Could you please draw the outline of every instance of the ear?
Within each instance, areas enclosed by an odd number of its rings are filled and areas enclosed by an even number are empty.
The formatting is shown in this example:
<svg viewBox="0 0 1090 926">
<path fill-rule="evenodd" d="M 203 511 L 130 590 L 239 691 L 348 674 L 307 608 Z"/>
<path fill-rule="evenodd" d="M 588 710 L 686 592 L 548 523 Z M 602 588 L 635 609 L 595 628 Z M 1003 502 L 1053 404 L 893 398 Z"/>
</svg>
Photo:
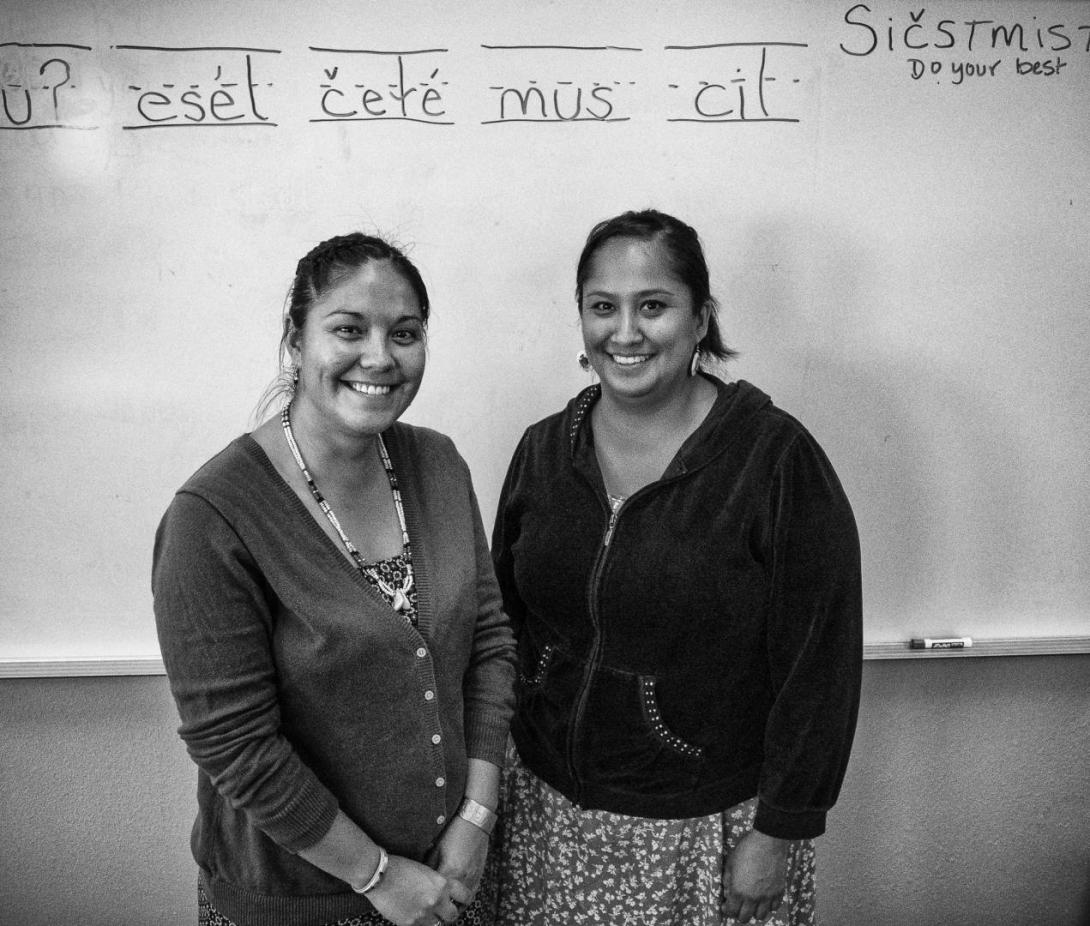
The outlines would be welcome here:
<svg viewBox="0 0 1090 926">
<path fill-rule="evenodd" d="M 713 304 L 709 301 L 705 301 L 698 314 L 699 323 L 698 326 L 698 343 L 703 340 L 707 334 L 710 320 L 713 308 Z"/>
<path fill-rule="evenodd" d="M 284 327 L 284 342 L 287 348 L 292 365 L 299 366 L 303 335 L 301 330 L 296 327 L 290 318 L 285 318 Z"/>
</svg>

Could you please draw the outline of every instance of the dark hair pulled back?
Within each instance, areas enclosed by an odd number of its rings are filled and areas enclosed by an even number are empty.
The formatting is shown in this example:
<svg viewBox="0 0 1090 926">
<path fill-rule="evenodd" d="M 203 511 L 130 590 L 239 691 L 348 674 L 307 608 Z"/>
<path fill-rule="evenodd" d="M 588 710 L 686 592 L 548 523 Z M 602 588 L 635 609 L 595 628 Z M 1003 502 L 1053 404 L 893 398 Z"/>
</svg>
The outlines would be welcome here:
<svg viewBox="0 0 1090 926">
<path fill-rule="evenodd" d="M 320 243 L 299 260 L 290 292 L 285 320 L 284 338 L 290 335 L 291 328 L 302 330 L 313 303 L 346 276 L 372 262 L 389 261 L 394 269 L 409 283 L 419 303 L 423 320 L 427 324 L 429 313 L 429 302 L 426 288 L 418 269 L 398 248 L 379 237 L 354 232 L 346 235 L 336 236 Z"/>
<path fill-rule="evenodd" d="M 576 298 L 581 307 L 583 289 L 594 254 L 608 241 L 615 238 L 629 238 L 661 244 L 672 272 L 690 291 L 695 312 L 699 313 L 704 304 L 709 306 L 708 330 L 698 347 L 703 355 L 726 361 L 738 355 L 723 342 L 718 322 L 718 302 L 711 296 L 709 271 L 699 237 L 693 228 L 675 217 L 653 209 L 630 211 L 598 223 L 590 232 L 578 262 L 576 276 Z"/>
<path fill-rule="evenodd" d="M 282 372 L 266 391 L 258 405 L 255 417 L 262 416 L 278 396 L 293 393 L 292 379 L 286 363 L 290 338 L 293 331 L 302 331 L 314 303 L 346 276 L 372 262 L 388 262 L 410 285 L 418 301 L 423 321 L 426 327 L 430 312 L 428 293 L 420 272 L 398 247 L 379 237 L 358 232 L 335 236 L 318 244 L 298 261 L 293 281 L 288 295 L 279 350 Z"/>
</svg>

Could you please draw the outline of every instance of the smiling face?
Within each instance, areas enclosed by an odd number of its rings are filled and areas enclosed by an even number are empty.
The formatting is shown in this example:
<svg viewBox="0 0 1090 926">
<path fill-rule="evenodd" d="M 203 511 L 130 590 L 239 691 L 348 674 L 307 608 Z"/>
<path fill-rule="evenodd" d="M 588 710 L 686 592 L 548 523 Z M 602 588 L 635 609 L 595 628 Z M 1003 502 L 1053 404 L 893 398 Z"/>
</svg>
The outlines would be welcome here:
<svg viewBox="0 0 1090 926">
<path fill-rule="evenodd" d="M 400 417 L 417 393 L 425 367 L 425 323 L 418 298 L 409 282 L 386 260 L 378 260 L 348 271 L 312 302 L 302 329 L 293 329 L 288 339 L 292 362 L 299 367 L 299 381 L 293 406 L 298 415 L 312 420 L 313 426 L 332 436 L 361 437 L 382 433 Z"/>
<path fill-rule="evenodd" d="M 694 307 L 690 288 L 672 272 L 664 250 L 657 241 L 618 236 L 607 240 L 594 252 L 581 288 L 580 313 L 584 346 L 591 363 L 601 380 L 602 388 L 614 398 L 628 400 L 665 399 L 683 389 L 689 378 L 689 367 L 696 346 L 707 331 L 709 307 Z"/>
</svg>

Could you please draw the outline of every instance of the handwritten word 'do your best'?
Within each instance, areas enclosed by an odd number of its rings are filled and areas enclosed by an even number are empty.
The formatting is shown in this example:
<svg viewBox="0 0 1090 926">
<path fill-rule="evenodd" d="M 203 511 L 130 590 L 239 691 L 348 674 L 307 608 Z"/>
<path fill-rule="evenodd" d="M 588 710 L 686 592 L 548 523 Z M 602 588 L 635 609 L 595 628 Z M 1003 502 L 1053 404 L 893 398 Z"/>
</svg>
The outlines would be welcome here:
<svg viewBox="0 0 1090 926">
<path fill-rule="evenodd" d="M 969 78 L 994 77 L 1003 64 L 1003 58 L 990 63 L 954 61 L 948 62 L 908 58 L 912 80 L 918 80 L 926 76 L 933 76 L 939 83 L 949 74 L 949 82 L 956 86 L 963 84 Z M 1019 76 L 1032 75 L 1050 77 L 1059 75 L 1068 63 L 1060 57 L 1044 60 L 1026 60 L 1017 56 L 1014 67 L 1015 73 Z"/>
<path fill-rule="evenodd" d="M 170 80 L 155 84 L 131 85 L 127 88 L 134 93 L 134 112 L 127 117 L 123 128 L 130 129 L 178 126 L 220 125 L 274 125 L 258 106 L 257 89 L 272 83 L 260 84 L 254 78 L 252 56 L 247 53 L 234 66 L 243 73 L 238 79 L 232 79 L 222 63 L 216 63 L 213 77 L 204 81 Z M 146 48 L 141 51 L 208 51 L 204 49 L 158 49 Z M 178 54 L 170 63 L 179 68 L 185 58 Z"/>
</svg>

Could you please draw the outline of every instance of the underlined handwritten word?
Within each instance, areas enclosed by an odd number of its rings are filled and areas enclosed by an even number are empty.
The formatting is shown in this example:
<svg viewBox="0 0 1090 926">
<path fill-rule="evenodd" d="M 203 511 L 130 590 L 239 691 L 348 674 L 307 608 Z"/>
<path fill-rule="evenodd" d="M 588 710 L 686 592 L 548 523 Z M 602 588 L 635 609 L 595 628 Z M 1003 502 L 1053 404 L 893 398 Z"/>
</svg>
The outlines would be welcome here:
<svg viewBox="0 0 1090 926">
<path fill-rule="evenodd" d="M 58 44 L 41 44 L 8 42 L 0 44 L 0 129 L 15 130 L 44 129 L 84 129 L 97 127 L 84 121 L 78 93 L 83 84 L 75 72 L 84 53 L 92 51 L 90 46 L 64 43 Z"/>
<path fill-rule="evenodd" d="M 783 42 L 745 42 L 690 46 L 666 46 L 667 51 L 680 53 L 676 68 L 687 73 L 687 79 L 669 83 L 669 89 L 679 92 L 675 95 L 676 104 L 667 120 L 673 122 L 713 122 L 720 123 L 775 122 L 796 123 L 800 121 L 798 113 L 800 79 L 791 57 L 793 50 L 807 48 L 805 43 Z"/>
<path fill-rule="evenodd" d="M 129 103 L 123 118 L 122 128 L 127 130 L 186 127 L 210 127 L 276 126 L 259 103 L 259 91 L 272 86 L 271 82 L 260 82 L 255 77 L 254 58 L 259 55 L 278 55 L 280 50 L 226 46 L 179 47 L 116 45 L 114 49 L 135 54 L 127 63 L 138 75 L 127 87 Z"/>
<path fill-rule="evenodd" d="M 623 46 L 519 45 L 481 45 L 503 69 L 503 79 L 487 87 L 493 95 L 489 118 L 483 119 L 481 124 L 496 124 L 517 122 L 553 123 L 629 121 L 632 102 L 625 95 L 637 86 L 635 80 L 627 79 L 614 53 L 639 52 L 643 49 Z"/>
<path fill-rule="evenodd" d="M 434 48 L 392 51 L 320 48 L 311 46 L 309 50 L 321 57 L 317 102 L 317 114 L 310 117 L 309 122 L 330 122 L 396 120 L 436 125 L 451 125 L 445 98 L 448 82 L 443 78 L 441 58 L 448 50 L 444 48 Z"/>
</svg>

